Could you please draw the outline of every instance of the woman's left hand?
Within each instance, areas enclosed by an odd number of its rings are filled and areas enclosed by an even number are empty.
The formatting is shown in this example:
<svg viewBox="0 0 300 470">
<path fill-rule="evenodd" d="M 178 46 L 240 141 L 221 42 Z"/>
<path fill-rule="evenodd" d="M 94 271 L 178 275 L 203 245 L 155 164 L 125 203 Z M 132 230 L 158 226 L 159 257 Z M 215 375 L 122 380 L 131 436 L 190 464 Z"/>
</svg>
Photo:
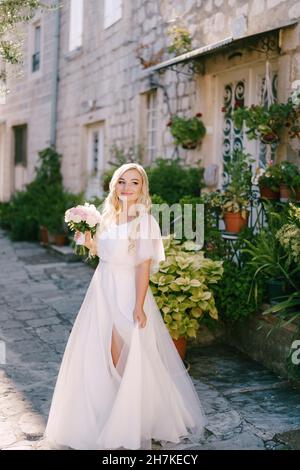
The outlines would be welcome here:
<svg viewBox="0 0 300 470">
<path fill-rule="evenodd" d="M 139 323 L 140 328 L 144 328 L 146 326 L 147 318 L 142 307 L 138 308 L 136 307 L 134 310 L 133 317 L 134 321 L 138 321 Z"/>
</svg>

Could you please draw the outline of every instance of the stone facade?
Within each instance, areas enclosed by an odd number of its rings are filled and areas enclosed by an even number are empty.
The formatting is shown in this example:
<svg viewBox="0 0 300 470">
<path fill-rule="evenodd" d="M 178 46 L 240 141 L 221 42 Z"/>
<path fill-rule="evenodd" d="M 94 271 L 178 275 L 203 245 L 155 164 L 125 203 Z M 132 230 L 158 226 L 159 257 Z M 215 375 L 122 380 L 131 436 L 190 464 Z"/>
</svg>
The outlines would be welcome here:
<svg viewBox="0 0 300 470">
<path fill-rule="evenodd" d="M 38 151 L 53 142 L 53 126 L 50 121 L 56 116 L 56 148 L 63 156 L 62 169 L 66 188 L 76 192 L 90 187 L 89 195 L 94 191 L 102 194 L 99 182 L 102 171 L 108 166 L 112 144 L 126 149 L 141 143 L 144 147 L 144 163 L 148 165 L 147 138 L 149 134 L 149 94 L 154 88 L 156 96 L 152 104 L 155 108 L 154 152 L 156 156 L 174 157 L 174 145 L 167 123 L 171 113 L 183 113 L 191 116 L 201 111 L 208 132 L 200 149 L 190 151 L 180 150 L 180 155 L 190 162 L 201 159 L 204 166 L 215 162 L 222 172 L 223 117 L 221 111 L 225 86 L 230 83 L 233 87 L 241 81 L 245 84 L 245 104 L 259 101 L 262 80 L 265 72 L 266 54 L 249 47 L 246 39 L 238 50 L 238 54 L 232 54 L 230 46 L 200 58 L 201 73 L 189 75 L 168 68 L 159 74 L 154 74 L 155 85 L 150 79 L 150 69 L 143 68 L 136 52 L 138 46 L 145 45 L 141 54 L 145 60 L 158 57 L 161 62 L 173 57 L 165 51 L 168 43 L 167 29 L 175 23 L 188 28 L 192 37 L 194 49 L 213 44 L 226 38 L 247 36 L 273 29 L 296 21 L 300 15 L 300 6 L 298 0 L 188 0 L 184 2 L 177 0 L 134 0 L 110 2 L 122 5 L 121 19 L 104 29 L 104 1 L 84 0 L 83 35 L 81 48 L 69 53 L 70 0 L 64 0 L 60 14 L 58 72 L 55 68 L 57 49 L 55 38 L 58 12 L 44 12 L 40 15 L 42 27 L 41 70 L 35 77 L 29 70 L 31 25 L 25 28 L 27 32 L 24 50 L 24 76 L 9 82 L 10 93 L 6 99 L 6 104 L 0 104 L 0 200 L 8 200 L 13 192 L 17 190 L 12 125 L 28 123 L 28 165 L 22 183 L 32 181 Z M 278 100 L 288 98 L 292 81 L 300 77 L 300 27 L 296 24 L 280 29 L 278 37 L 280 51 L 271 52 L 269 58 L 273 73 L 276 77 Z M 283 144 L 279 150 L 280 158 L 294 158 L 293 150 Z M 95 153 L 98 159 L 98 171 L 91 187 L 91 175 Z M 245 143 L 248 150 L 257 156 L 259 152 L 256 143 Z M 54 94 L 56 75 L 58 79 L 57 107 Z"/>
</svg>

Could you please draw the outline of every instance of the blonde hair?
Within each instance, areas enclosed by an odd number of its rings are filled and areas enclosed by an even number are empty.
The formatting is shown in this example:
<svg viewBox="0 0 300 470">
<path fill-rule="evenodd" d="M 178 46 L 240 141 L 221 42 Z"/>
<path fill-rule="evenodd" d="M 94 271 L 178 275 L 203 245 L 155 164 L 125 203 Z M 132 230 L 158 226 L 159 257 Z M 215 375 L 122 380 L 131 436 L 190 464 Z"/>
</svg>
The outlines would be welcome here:
<svg viewBox="0 0 300 470">
<path fill-rule="evenodd" d="M 147 173 L 141 165 L 137 163 L 126 163 L 117 168 L 114 173 L 109 184 L 109 193 L 105 199 L 102 206 L 103 208 L 101 212 L 101 221 L 97 229 L 96 236 L 100 235 L 105 230 L 117 221 L 117 216 L 122 212 L 122 204 L 117 194 L 116 187 L 120 177 L 128 170 L 135 169 L 138 171 L 142 179 L 142 185 L 140 193 L 135 205 L 138 216 L 133 221 L 131 225 L 131 230 L 129 236 L 129 244 L 128 251 L 135 250 L 136 245 L 135 240 L 136 240 L 139 227 L 139 222 L 141 217 L 145 212 L 149 213 L 151 209 L 152 204 L 149 192 L 149 185 Z"/>
</svg>

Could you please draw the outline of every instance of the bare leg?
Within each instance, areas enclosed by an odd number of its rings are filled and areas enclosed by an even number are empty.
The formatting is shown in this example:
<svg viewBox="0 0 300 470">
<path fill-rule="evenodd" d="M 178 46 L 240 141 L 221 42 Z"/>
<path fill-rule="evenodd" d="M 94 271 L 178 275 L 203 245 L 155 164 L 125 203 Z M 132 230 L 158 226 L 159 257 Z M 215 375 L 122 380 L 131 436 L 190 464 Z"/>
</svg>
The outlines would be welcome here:
<svg viewBox="0 0 300 470">
<path fill-rule="evenodd" d="M 122 347 L 122 343 L 123 343 L 121 338 L 114 326 L 113 327 L 112 332 L 111 349 L 111 353 L 114 366 L 116 367 L 119 359 Z"/>
</svg>

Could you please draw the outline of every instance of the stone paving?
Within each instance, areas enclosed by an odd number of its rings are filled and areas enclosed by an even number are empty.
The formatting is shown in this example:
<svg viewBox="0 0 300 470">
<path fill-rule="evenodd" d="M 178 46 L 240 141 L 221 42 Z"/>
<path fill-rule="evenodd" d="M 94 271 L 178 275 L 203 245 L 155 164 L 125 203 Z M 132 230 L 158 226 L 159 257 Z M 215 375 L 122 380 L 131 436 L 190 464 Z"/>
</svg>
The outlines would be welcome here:
<svg viewBox="0 0 300 470">
<path fill-rule="evenodd" d="M 4 343 L 6 347 L 6 362 L 0 365 L 0 449 L 16 449 L 41 450 L 50 448 L 42 438 L 55 382 L 65 345 L 93 273 L 93 269 L 80 262 L 65 262 L 49 253 L 37 243 L 11 242 L 4 231 L 0 229 L 0 360 Z M 179 445 L 153 445 L 153 449 L 263 449 L 300 449 L 300 393 L 284 380 L 224 344 L 203 347 L 195 346 L 189 347 L 187 359 L 190 364 L 190 372 L 208 418 L 204 439 L 197 446 L 184 442 Z"/>
</svg>

